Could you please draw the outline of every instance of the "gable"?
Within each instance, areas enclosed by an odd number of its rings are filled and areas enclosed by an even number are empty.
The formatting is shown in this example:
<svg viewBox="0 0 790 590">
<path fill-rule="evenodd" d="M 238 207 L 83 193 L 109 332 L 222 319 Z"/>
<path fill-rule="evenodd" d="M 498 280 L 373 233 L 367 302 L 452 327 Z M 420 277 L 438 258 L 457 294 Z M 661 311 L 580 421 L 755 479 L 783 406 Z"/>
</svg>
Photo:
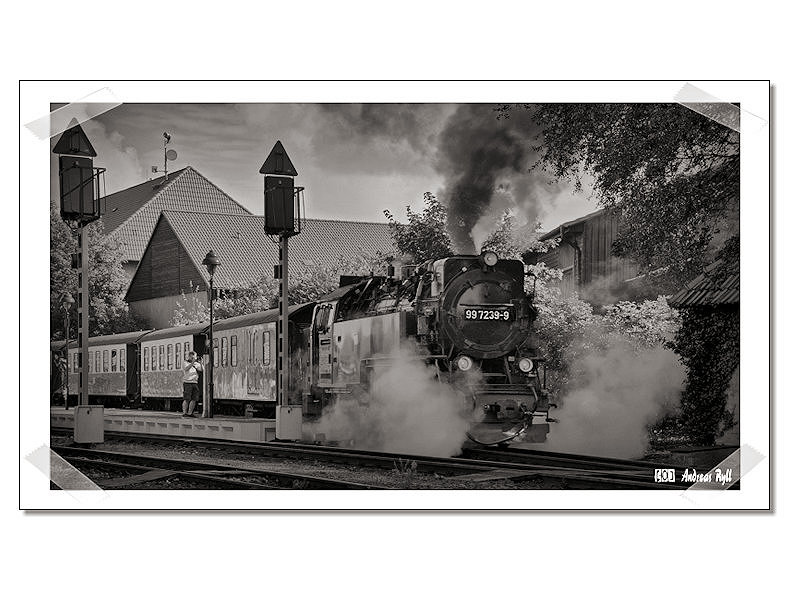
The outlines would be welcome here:
<svg viewBox="0 0 790 590">
<path fill-rule="evenodd" d="M 207 285 L 195 263 L 191 258 L 168 221 L 162 216 L 156 226 L 127 292 L 126 300 L 130 302 L 190 292 L 197 286 L 203 291 L 207 291 Z"/>
<path fill-rule="evenodd" d="M 151 236 L 160 214 L 164 210 L 183 210 L 212 213 L 251 215 L 249 211 L 212 183 L 192 167 L 187 167 L 170 175 L 167 181 L 159 178 L 106 197 L 104 206 L 109 210 L 104 217 L 105 232 L 115 237 L 122 243 L 127 259 L 133 261 L 140 260 Z"/>
</svg>

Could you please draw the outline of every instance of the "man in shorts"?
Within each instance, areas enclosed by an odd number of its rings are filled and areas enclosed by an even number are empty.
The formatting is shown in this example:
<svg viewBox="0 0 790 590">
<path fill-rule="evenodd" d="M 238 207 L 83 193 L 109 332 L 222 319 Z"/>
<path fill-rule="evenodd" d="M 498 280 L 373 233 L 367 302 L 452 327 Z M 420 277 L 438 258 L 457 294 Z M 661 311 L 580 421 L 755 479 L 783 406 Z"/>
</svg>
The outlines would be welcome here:
<svg viewBox="0 0 790 590">
<path fill-rule="evenodd" d="M 203 370 L 203 366 L 197 359 L 195 351 L 189 351 L 183 367 L 183 417 L 194 417 L 194 411 L 200 396 L 200 390 L 198 386 L 199 375 Z"/>
</svg>

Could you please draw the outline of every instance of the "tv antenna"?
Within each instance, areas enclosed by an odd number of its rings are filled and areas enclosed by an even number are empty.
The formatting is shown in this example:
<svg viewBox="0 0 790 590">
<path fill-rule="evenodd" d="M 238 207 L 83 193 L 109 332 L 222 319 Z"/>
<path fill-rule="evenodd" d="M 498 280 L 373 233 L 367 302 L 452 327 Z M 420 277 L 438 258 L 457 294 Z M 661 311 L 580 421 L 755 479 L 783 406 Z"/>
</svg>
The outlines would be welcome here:
<svg viewBox="0 0 790 590">
<path fill-rule="evenodd" d="M 177 158 L 177 152 L 172 149 L 167 149 L 167 145 L 171 142 L 172 137 L 167 131 L 163 131 L 163 142 L 164 164 L 164 179 L 167 180 L 168 176 L 168 172 L 167 165 L 168 161 L 175 161 Z M 158 166 L 152 166 L 151 169 L 152 173 L 158 173 Z"/>
</svg>

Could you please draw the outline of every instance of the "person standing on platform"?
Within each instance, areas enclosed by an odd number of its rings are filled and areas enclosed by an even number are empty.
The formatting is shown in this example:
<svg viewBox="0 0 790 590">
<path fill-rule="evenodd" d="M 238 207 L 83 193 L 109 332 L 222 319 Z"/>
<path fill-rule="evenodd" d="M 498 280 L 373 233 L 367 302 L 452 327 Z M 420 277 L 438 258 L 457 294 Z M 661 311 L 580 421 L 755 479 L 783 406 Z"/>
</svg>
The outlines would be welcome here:
<svg viewBox="0 0 790 590">
<path fill-rule="evenodd" d="M 183 417 L 194 417 L 194 412 L 200 396 L 200 390 L 198 386 L 199 377 L 203 370 L 203 366 L 197 359 L 195 351 L 189 351 L 188 355 L 183 367 Z"/>
</svg>

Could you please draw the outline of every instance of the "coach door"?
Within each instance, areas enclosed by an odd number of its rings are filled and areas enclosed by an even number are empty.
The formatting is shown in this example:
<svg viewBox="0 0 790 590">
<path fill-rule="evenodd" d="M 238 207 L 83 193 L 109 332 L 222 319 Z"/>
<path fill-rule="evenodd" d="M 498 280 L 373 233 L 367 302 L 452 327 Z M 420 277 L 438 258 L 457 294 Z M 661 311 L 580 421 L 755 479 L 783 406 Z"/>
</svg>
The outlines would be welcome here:
<svg viewBox="0 0 790 590">
<path fill-rule="evenodd" d="M 311 342 L 311 365 L 316 376 L 316 385 L 320 387 L 330 387 L 332 383 L 332 328 L 334 303 L 326 303 L 315 306 Z"/>
<path fill-rule="evenodd" d="M 139 353 L 139 347 L 135 344 L 126 344 L 126 396 L 129 401 L 133 401 L 139 398 L 140 394 L 140 376 Z"/>
</svg>

